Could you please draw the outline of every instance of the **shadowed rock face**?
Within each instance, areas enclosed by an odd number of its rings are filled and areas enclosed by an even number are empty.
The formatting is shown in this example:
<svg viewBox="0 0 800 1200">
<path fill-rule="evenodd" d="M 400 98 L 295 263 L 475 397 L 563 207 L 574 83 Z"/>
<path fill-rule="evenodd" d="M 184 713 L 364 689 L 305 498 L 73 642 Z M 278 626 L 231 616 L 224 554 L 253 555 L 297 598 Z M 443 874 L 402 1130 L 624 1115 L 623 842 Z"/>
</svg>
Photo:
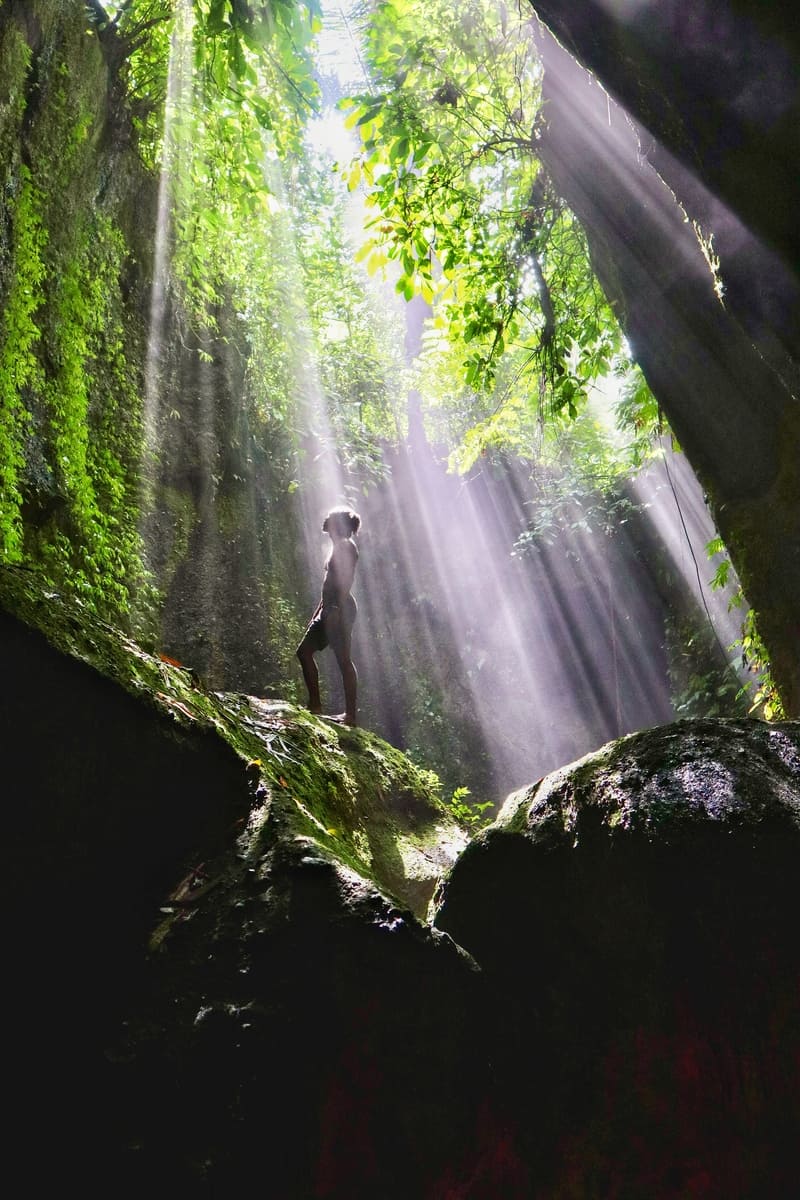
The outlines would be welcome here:
<svg viewBox="0 0 800 1200">
<path fill-rule="evenodd" d="M 7 912 L 4 1070 L 10 1099 L 9 1170 L 24 1171 L 32 1194 L 78 1180 L 85 1196 L 226 1196 L 256 1188 L 272 1200 L 552 1200 L 590 1198 L 752 1200 L 793 1195 L 800 1119 L 800 966 L 796 894 L 800 801 L 800 725 L 734 721 L 682 722 L 630 736 L 510 797 L 497 823 L 467 846 L 440 887 L 432 926 L 413 914 L 419 882 L 392 856 L 384 844 L 394 828 L 408 838 L 442 814 L 413 791 L 412 768 L 359 730 L 325 735 L 323 724 L 258 708 L 181 685 L 172 669 L 64 610 L 62 642 L 124 676 L 128 654 L 139 697 L 1 613 L 4 656 Z M 254 735 L 263 738 L 260 782 L 241 756 Z M 43 597 L 39 613 L 55 637 L 57 597 Z M 358 774 L 361 790 L 347 791 L 348 770 Z M 380 797 L 395 824 L 380 826 Z M 370 774 L 358 759 L 378 755 Z M 418 853 L 436 855 L 423 837 Z"/>
<path fill-rule="evenodd" d="M 508 1095 L 522 1096 L 535 1072 L 549 1109 L 519 1154 L 541 1164 L 537 1196 L 753 1197 L 794 1194 L 794 1148 L 800 1128 L 800 946 L 797 930 L 797 865 L 800 846 L 800 727 L 795 723 L 772 726 L 746 721 L 680 722 L 626 738 L 509 798 L 497 823 L 467 848 L 442 889 L 435 922 L 475 955 L 496 995 L 504 1029 L 501 1072 Z"/>
<path fill-rule="evenodd" d="M 800 260 L 796 213 L 800 90 L 797 71 L 800 47 L 797 24 L 781 5 L 757 0 L 590 0 L 578 5 L 565 0 L 534 0 L 532 7 L 553 32 L 651 134 L 742 217 L 743 221 L 779 250 L 786 263 L 796 271 Z M 671 165 L 661 160 L 658 165 L 670 175 Z"/>
<path fill-rule="evenodd" d="M 257 1186 L 271 1198 L 443 1195 L 470 1179 L 474 1195 L 514 1194 L 514 1178 L 526 1178 L 490 1086 L 490 1056 L 482 1041 L 480 973 L 448 937 L 419 920 L 438 874 L 466 839 L 405 758 L 367 733 L 324 723 L 287 707 L 207 693 L 191 685 L 182 670 L 149 655 L 53 593 L 37 593 L 32 573 L 0 571 L 0 644 L 3 653 L 4 855 L 7 924 L 2 1014 L 6 1031 L 7 1169 L 42 1194 L 74 1181 L 87 1196 L 231 1195 L 236 1187 Z M 10 612 L 46 628 L 49 640 Z"/>
<path fill-rule="evenodd" d="M 780 6 L 741 0 L 625 0 L 588 0 L 583 4 L 538 0 L 534 6 L 545 25 L 534 34 L 542 56 L 544 130 L 537 149 L 554 186 L 584 227 L 598 280 L 621 321 L 634 356 L 707 495 L 711 512 L 759 625 L 786 715 L 800 716 L 800 674 L 795 596 L 800 586 L 800 552 L 796 522 L 800 428 L 796 398 L 800 349 L 800 289 L 797 208 L 800 94 L 797 35 L 782 18 Z M 716 285 L 691 222 L 697 222 L 719 259 Z M 595 80 L 621 102 L 621 110 Z"/>
<path fill-rule="evenodd" d="M 172 938 L 146 968 L 147 983 L 116 1051 L 114 1091 L 125 1104 L 139 1149 L 134 1155 L 119 1143 L 112 1167 L 118 1177 L 135 1178 L 134 1192 L 166 1176 L 174 1191 L 224 1196 L 261 1182 L 271 1198 L 443 1196 L 474 1176 L 482 1182 L 471 1195 L 503 1195 L 505 1183 L 527 1178 L 523 1163 L 498 1161 L 497 1142 L 510 1139 L 500 1097 L 494 1094 L 484 1028 L 473 1024 L 480 1009 L 481 978 L 474 965 L 446 936 L 426 928 L 352 872 L 326 859 L 310 844 L 248 850 L 239 877 Z"/>
</svg>

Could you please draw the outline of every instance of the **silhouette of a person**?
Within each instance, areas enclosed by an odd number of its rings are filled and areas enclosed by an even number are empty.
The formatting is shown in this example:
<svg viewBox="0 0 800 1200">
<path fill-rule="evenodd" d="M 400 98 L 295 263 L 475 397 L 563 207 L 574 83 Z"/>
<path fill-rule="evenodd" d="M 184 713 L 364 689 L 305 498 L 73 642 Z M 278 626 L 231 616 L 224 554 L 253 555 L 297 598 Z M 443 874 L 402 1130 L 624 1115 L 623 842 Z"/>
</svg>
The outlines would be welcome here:
<svg viewBox="0 0 800 1200">
<path fill-rule="evenodd" d="M 318 670 L 314 655 L 329 646 L 333 649 L 342 677 L 345 699 L 345 712 L 334 718 L 352 726 L 356 725 L 357 703 L 357 673 L 351 657 L 351 635 L 358 608 L 351 592 L 359 554 L 353 538 L 361 524 L 360 516 L 345 506 L 330 510 L 321 527 L 331 537 L 332 545 L 324 570 L 321 598 L 296 652 L 301 665 L 308 694 L 310 712 L 318 714 L 322 713 Z"/>
</svg>

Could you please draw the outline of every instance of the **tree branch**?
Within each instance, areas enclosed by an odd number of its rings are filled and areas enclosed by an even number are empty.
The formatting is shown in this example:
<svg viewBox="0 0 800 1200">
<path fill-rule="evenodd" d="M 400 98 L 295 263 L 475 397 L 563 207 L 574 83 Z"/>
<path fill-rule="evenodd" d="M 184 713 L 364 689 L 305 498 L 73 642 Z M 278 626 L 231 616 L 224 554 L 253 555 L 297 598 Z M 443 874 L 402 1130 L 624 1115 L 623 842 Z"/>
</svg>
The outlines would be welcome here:
<svg viewBox="0 0 800 1200">
<path fill-rule="evenodd" d="M 99 31 L 110 26 L 111 22 L 109 16 L 100 0 L 84 0 L 84 5 L 87 11 L 87 14 L 91 22 L 95 27 Z"/>
</svg>

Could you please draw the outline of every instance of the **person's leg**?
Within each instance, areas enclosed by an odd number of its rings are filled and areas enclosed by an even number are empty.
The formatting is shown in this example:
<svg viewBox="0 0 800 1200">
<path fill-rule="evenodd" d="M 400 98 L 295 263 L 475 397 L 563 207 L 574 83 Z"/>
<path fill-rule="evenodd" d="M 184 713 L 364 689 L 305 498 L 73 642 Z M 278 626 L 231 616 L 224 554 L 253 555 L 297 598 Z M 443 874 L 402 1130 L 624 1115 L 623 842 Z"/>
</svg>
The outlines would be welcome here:
<svg viewBox="0 0 800 1200">
<path fill-rule="evenodd" d="M 322 711 L 319 684 L 319 672 L 314 657 L 317 647 L 314 643 L 314 639 L 307 634 L 301 642 L 296 652 L 300 663 L 309 698 L 309 711 L 313 714 L 320 714 Z"/>
<path fill-rule="evenodd" d="M 357 672 L 351 657 L 351 634 L 349 628 L 342 630 L 342 635 L 331 642 L 341 673 L 343 682 L 345 699 L 345 711 L 341 718 L 345 723 L 354 727 L 357 723 Z"/>
</svg>

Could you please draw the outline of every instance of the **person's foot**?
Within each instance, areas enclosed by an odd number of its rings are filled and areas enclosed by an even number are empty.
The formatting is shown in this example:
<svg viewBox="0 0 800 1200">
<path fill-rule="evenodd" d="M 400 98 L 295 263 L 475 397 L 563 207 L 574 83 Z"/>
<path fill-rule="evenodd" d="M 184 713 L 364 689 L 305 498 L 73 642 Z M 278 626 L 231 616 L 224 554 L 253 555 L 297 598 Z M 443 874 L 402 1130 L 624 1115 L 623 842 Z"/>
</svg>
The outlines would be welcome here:
<svg viewBox="0 0 800 1200">
<path fill-rule="evenodd" d="M 338 723 L 347 725 L 353 727 L 357 725 L 356 718 L 346 713 L 334 715 L 327 718 Z"/>
</svg>

